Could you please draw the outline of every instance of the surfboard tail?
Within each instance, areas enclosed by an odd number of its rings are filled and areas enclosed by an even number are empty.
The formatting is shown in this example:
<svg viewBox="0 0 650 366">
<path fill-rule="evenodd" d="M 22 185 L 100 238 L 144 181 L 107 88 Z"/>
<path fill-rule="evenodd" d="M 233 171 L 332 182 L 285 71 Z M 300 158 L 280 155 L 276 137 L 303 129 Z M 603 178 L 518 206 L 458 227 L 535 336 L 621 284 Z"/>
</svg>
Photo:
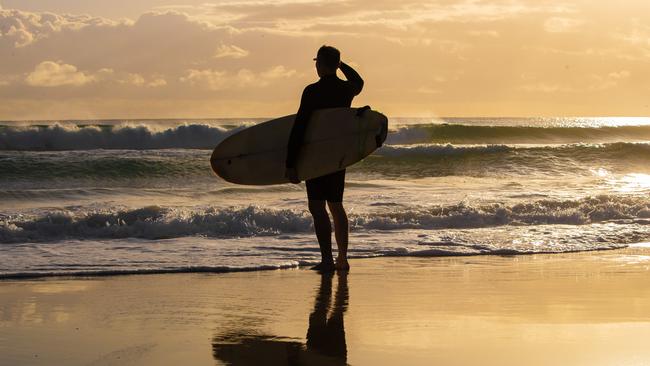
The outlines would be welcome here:
<svg viewBox="0 0 650 366">
<path fill-rule="evenodd" d="M 375 136 L 376 146 L 378 148 L 380 148 L 386 140 L 388 132 L 388 119 L 384 116 L 382 120 L 380 132 Z"/>
<path fill-rule="evenodd" d="M 383 118 L 381 122 L 381 126 L 380 130 L 376 136 L 375 135 L 376 148 L 381 147 L 385 141 L 387 137 L 388 131 L 388 119 L 382 115 Z M 366 111 L 372 111 L 371 106 L 367 105 L 356 109 L 356 117 L 362 117 Z"/>
</svg>

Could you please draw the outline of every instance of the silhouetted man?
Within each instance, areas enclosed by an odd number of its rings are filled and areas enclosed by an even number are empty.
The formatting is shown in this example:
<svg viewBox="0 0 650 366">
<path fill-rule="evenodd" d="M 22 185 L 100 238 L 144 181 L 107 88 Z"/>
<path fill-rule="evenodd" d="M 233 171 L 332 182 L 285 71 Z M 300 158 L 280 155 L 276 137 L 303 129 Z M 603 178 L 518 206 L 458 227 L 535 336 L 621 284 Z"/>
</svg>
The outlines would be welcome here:
<svg viewBox="0 0 650 366">
<path fill-rule="evenodd" d="M 317 51 L 316 69 L 321 80 L 307 86 L 303 92 L 299 109 L 290 135 L 286 165 L 286 174 L 292 183 L 297 183 L 301 182 L 297 177 L 296 164 L 306 128 L 313 111 L 326 108 L 350 107 L 353 98 L 360 93 L 363 87 L 363 80 L 353 68 L 340 61 L 340 53 L 336 48 L 329 46 L 323 46 Z M 348 236 L 348 222 L 346 213 L 342 204 L 345 180 L 345 169 L 339 171 L 306 181 L 309 210 L 313 217 L 315 233 L 319 242 L 322 258 L 321 263 L 312 268 L 324 272 L 336 269 L 349 269 L 347 258 Z M 326 202 L 332 215 L 338 251 L 337 263 L 334 264 L 331 245 L 331 224 L 326 208 Z M 339 68 L 345 76 L 347 81 L 342 80 L 337 77 L 336 73 Z"/>
</svg>

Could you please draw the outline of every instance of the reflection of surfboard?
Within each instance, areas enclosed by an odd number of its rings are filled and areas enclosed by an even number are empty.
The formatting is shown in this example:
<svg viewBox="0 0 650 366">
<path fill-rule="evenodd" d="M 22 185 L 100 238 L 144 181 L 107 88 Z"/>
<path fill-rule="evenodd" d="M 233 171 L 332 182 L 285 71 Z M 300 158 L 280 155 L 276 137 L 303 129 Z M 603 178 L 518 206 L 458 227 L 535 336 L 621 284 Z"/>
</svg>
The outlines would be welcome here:
<svg viewBox="0 0 650 366">
<path fill-rule="evenodd" d="M 357 162 L 369 155 L 385 141 L 387 134 L 387 118 L 382 113 L 365 108 L 341 108 L 325 109 L 314 112 L 307 128 L 297 164 L 298 177 L 302 180 L 313 178 L 340 170 Z M 222 178 L 233 183 L 253 185 L 264 185 L 288 183 L 285 173 L 285 164 L 287 153 L 287 146 L 295 115 L 290 115 L 253 126 L 228 137 L 215 148 L 211 157 L 212 169 Z"/>
</svg>

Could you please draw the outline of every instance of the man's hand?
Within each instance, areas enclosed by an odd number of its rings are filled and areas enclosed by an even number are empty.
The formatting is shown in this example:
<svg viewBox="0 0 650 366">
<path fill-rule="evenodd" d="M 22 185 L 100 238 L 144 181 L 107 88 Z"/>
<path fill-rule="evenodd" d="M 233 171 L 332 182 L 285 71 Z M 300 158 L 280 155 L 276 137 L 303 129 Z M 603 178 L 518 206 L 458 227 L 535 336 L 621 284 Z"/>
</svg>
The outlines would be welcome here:
<svg viewBox="0 0 650 366">
<path fill-rule="evenodd" d="M 300 183 L 300 180 L 297 175 L 297 171 L 296 168 L 287 168 L 285 173 L 285 177 L 288 178 L 291 183 L 298 184 Z"/>
</svg>

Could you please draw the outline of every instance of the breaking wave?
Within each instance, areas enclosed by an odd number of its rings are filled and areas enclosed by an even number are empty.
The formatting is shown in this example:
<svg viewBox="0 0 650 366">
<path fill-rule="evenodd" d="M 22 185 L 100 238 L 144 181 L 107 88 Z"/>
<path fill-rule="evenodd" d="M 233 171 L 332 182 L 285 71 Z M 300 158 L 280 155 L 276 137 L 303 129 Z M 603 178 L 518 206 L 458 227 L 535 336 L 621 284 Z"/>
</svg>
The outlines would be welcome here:
<svg viewBox="0 0 650 366">
<path fill-rule="evenodd" d="M 37 217 L 15 216 L 0 217 L 0 243 L 51 241 L 66 239 L 128 238 L 159 239 L 192 236 L 224 237 L 230 238 L 312 232 L 312 218 L 304 211 L 270 209 L 251 206 L 239 208 L 188 210 L 151 206 L 133 210 L 116 210 L 81 212 L 55 211 Z M 511 225 L 541 225 L 554 224 L 581 225 L 618 220 L 629 220 L 637 224 L 650 224 L 650 200 L 646 197 L 627 197 L 603 195 L 576 200 L 542 200 L 508 206 L 499 204 L 474 206 L 463 203 L 449 206 L 419 207 L 405 207 L 372 213 L 350 215 L 351 230 L 360 231 L 375 230 L 477 228 Z"/>
<path fill-rule="evenodd" d="M 222 139 L 247 126 L 244 125 L 229 128 L 218 126 L 211 126 L 203 124 L 192 124 L 182 125 L 160 131 L 146 126 L 74 126 L 55 124 L 50 126 L 4 127 L 0 129 L 0 150 L 43 151 L 76 150 L 109 149 L 122 149 L 135 150 L 180 148 L 187 149 L 213 149 Z"/>
</svg>

